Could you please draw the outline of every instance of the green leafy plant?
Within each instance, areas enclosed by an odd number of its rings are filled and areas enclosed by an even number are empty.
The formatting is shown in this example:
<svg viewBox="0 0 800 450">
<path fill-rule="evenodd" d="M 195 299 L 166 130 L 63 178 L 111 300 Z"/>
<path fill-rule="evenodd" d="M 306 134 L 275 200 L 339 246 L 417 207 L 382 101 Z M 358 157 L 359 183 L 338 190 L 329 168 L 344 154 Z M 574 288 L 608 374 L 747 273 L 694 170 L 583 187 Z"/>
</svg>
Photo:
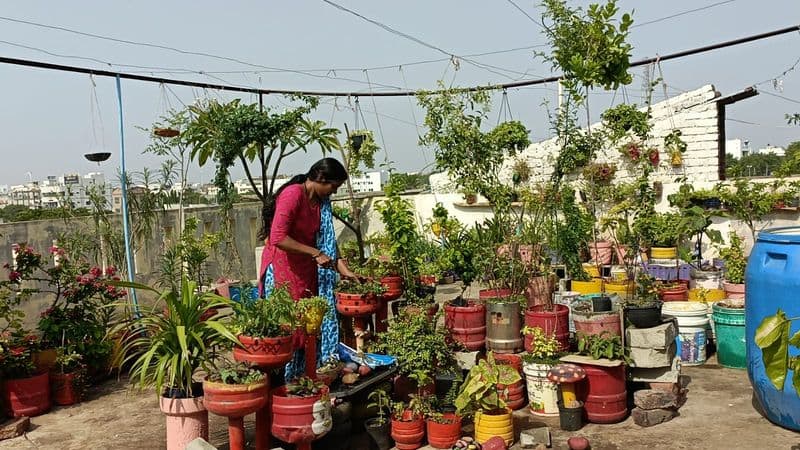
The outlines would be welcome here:
<svg viewBox="0 0 800 450">
<path fill-rule="evenodd" d="M 747 262 L 747 258 L 744 253 L 743 244 L 741 237 L 736 232 L 732 231 L 729 235 L 730 239 L 730 245 L 719 249 L 719 253 L 725 264 L 725 279 L 732 284 L 743 284 L 745 281 L 745 273 Z"/>
<path fill-rule="evenodd" d="M 398 368 L 401 374 L 418 376 L 422 373 L 432 376 L 438 373 L 443 373 L 455 367 L 454 352 L 457 348 L 448 335 L 447 330 L 432 321 L 424 314 L 402 314 L 390 320 L 390 326 L 386 332 L 378 333 L 376 341 L 370 345 L 370 351 L 382 352 L 397 358 Z"/>
<path fill-rule="evenodd" d="M 488 352 L 487 357 L 471 368 L 462 385 L 454 403 L 456 407 L 456 413 L 462 416 L 472 415 L 478 411 L 492 411 L 506 408 L 506 404 L 498 392 L 496 384 L 511 385 L 522 378 L 513 366 L 496 363 L 492 352 Z"/>
<path fill-rule="evenodd" d="M 338 292 L 352 294 L 369 294 L 380 295 L 384 293 L 385 289 L 379 281 L 371 280 L 364 281 L 352 280 L 343 280 L 338 283 L 336 290 Z"/>
<path fill-rule="evenodd" d="M 523 355 L 523 359 L 526 363 L 545 364 L 552 365 L 558 363 L 563 353 L 559 350 L 560 345 L 554 334 L 548 335 L 539 327 L 533 327 L 525 326 L 522 330 L 522 334 L 526 336 L 531 336 L 531 350 Z"/>
<path fill-rule="evenodd" d="M 227 299 L 211 293 L 200 293 L 195 283 L 183 277 L 180 291 L 166 290 L 160 292 L 146 285 L 121 281 L 115 282 L 116 286 L 145 290 L 155 293 L 158 297 L 152 308 L 143 310 L 140 315 L 123 324 L 117 331 L 126 333 L 122 354 L 123 364 L 131 362 L 130 377 L 132 383 L 138 384 L 140 388 L 155 387 L 157 395 L 165 395 L 165 389 L 177 391 L 170 394 L 179 397 L 189 397 L 193 395 L 194 373 L 212 357 L 212 348 L 224 347 L 238 342 L 234 334 L 216 317 L 204 318 L 209 309 L 230 306 L 231 302 Z"/>
<path fill-rule="evenodd" d="M 239 385 L 256 383 L 265 380 L 266 376 L 265 374 L 243 363 L 233 363 L 227 362 L 215 370 L 211 370 L 208 376 L 208 381 L 220 382 L 226 384 L 239 384 Z"/>
<path fill-rule="evenodd" d="M 385 389 L 377 389 L 369 393 L 368 398 L 369 402 L 367 408 L 376 408 L 377 422 L 382 425 L 386 423 L 388 419 L 387 414 L 391 409 L 391 400 Z"/>
<path fill-rule="evenodd" d="M 306 397 L 320 394 L 325 386 L 325 384 L 320 381 L 316 381 L 306 376 L 302 376 L 286 384 L 286 392 L 291 396 L 302 397 Z"/>
<path fill-rule="evenodd" d="M 231 329 L 238 334 L 254 337 L 278 337 L 291 335 L 298 326 L 298 319 L 296 303 L 284 285 L 273 288 L 267 299 L 245 299 L 232 305 L 235 314 L 230 325 Z"/>
<path fill-rule="evenodd" d="M 349 133 L 347 146 L 349 150 L 347 170 L 349 174 L 360 174 L 359 167 L 362 164 L 371 169 L 375 165 L 374 156 L 380 148 L 375 141 L 372 131 L 364 129 L 350 131 Z"/>
<path fill-rule="evenodd" d="M 616 143 L 631 133 L 636 137 L 642 140 L 646 139 L 651 129 L 648 111 L 640 111 L 635 104 L 629 104 L 621 103 L 603 112 L 601 116 L 607 133 L 611 142 Z"/>
<path fill-rule="evenodd" d="M 785 313 L 779 308 L 775 315 L 765 317 L 756 329 L 754 338 L 756 345 L 762 350 L 762 359 L 767 377 L 776 389 L 783 391 L 789 370 L 793 370 L 792 383 L 796 392 L 800 394 L 800 356 L 789 356 L 788 350 L 790 346 L 800 349 L 800 331 L 790 336 L 790 330 L 792 322 L 800 319 L 800 317 L 787 318 Z"/>
<path fill-rule="evenodd" d="M 751 182 L 745 179 L 738 179 L 733 182 L 732 189 L 726 189 L 723 193 L 722 199 L 724 206 L 732 216 L 744 222 L 750 230 L 754 241 L 758 230 L 757 223 L 761 220 L 774 209 L 776 202 L 776 196 L 774 192 L 774 188 L 765 183 Z"/>
<path fill-rule="evenodd" d="M 8 330 L 0 336 L 0 373 L 6 379 L 21 379 L 28 378 L 35 375 L 36 369 L 33 363 L 33 354 L 39 350 L 39 341 L 38 337 L 28 332 L 23 327 Z"/>
<path fill-rule="evenodd" d="M 319 296 L 313 296 L 315 297 L 303 298 L 297 301 L 296 307 L 298 315 L 298 321 L 306 327 L 307 332 L 315 331 L 314 328 L 318 328 L 323 319 L 328 315 L 332 313 L 327 300 L 323 297 Z"/>
<path fill-rule="evenodd" d="M 683 133 L 678 129 L 674 129 L 664 137 L 664 147 L 666 151 L 673 159 L 673 165 L 681 165 L 674 162 L 678 158 L 682 163 L 682 159 L 681 155 L 686 152 L 688 145 L 681 137 Z"/>
<path fill-rule="evenodd" d="M 604 331 L 599 335 L 587 335 L 582 333 L 578 333 L 578 354 L 589 356 L 594 359 L 606 358 L 611 360 L 618 359 L 630 364 L 630 360 L 622 343 L 620 335 L 612 335 L 609 331 Z"/>
</svg>

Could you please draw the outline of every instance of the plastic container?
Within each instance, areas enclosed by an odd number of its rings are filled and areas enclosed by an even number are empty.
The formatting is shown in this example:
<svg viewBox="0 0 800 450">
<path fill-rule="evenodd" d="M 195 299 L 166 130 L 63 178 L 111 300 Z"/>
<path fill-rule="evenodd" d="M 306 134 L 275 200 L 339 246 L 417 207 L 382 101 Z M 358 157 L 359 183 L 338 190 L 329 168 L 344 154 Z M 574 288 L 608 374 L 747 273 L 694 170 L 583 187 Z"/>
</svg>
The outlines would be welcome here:
<svg viewBox="0 0 800 450">
<path fill-rule="evenodd" d="M 523 341 L 521 333 L 520 307 L 519 303 L 515 301 L 500 303 L 488 303 L 486 306 L 486 349 L 500 353 L 515 353 L 523 350 Z"/>
<path fill-rule="evenodd" d="M 26 416 L 31 417 L 40 415 L 50 410 L 51 406 L 49 374 L 46 372 L 28 378 L 18 379 L 11 379 L 5 380 L 3 388 L 4 402 L 13 417 L 19 417 Z"/>
<path fill-rule="evenodd" d="M 575 407 L 567 407 L 559 403 L 558 407 L 559 409 L 559 424 L 561 429 L 565 431 L 575 431 L 580 430 L 583 426 L 583 422 L 584 408 L 582 403 L 578 402 L 579 405 Z"/>
<path fill-rule="evenodd" d="M 800 287 L 800 278 L 798 274 L 800 259 L 800 227 L 786 227 L 770 229 L 760 232 L 750 255 L 745 275 L 746 292 L 745 315 L 745 338 L 747 345 L 747 360 L 748 374 L 756 396 L 767 418 L 778 425 L 794 430 L 800 431 L 800 399 L 791 380 L 787 379 L 782 391 L 777 390 L 766 375 L 761 350 L 755 343 L 755 331 L 765 317 L 774 315 L 779 308 L 789 317 L 800 317 L 800 302 L 797 297 Z M 791 324 L 790 337 L 800 329 L 800 324 L 796 321 Z M 789 359 L 800 353 L 796 347 L 789 346 Z"/>
<path fill-rule="evenodd" d="M 547 364 L 543 364 L 527 363 L 523 365 L 523 371 L 525 378 L 527 387 L 529 404 L 531 410 L 534 415 L 553 417 L 559 415 L 558 402 L 558 386 L 547 378 L 547 373 L 554 366 Z"/>
<path fill-rule="evenodd" d="M 454 340 L 461 343 L 468 351 L 475 351 L 484 349 L 486 334 L 486 309 L 484 305 L 469 301 L 467 306 L 456 306 L 448 304 L 445 305 L 445 326 L 450 332 Z"/>
<path fill-rule="evenodd" d="M 530 308 L 525 311 L 525 325 L 529 327 L 537 327 L 542 329 L 548 335 L 554 334 L 559 343 L 559 347 L 560 351 L 565 351 L 569 349 L 569 323 L 570 309 L 563 305 L 555 304 L 552 311 L 546 311 L 542 305 Z M 525 349 L 530 352 L 532 338 L 529 336 L 525 336 Z"/>
<path fill-rule="evenodd" d="M 667 302 L 662 305 L 662 315 L 676 318 L 678 323 L 677 350 L 677 354 L 681 359 L 683 365 L 700 365 L 706 362 L 707 330 L 710 323 L 707 314 L 707 307 L 704 303 L 692 302 Z"/>
<path fill-rule="evenodd" d="M 571 307 L 572 303 L 577 300 L 580 295 L 577 291 L 562 291 L 554 293 L 554 304 L 557 304 L 565 306 L 568 308 L 568 328 L 571 333 L 574 333 L 575 331 Z"/>
<path fill-rule="evenodd" d="M 597 294 L 602 292 L 602 284 L 600 278 L 594 278 L 590 281 L 585 281 L 571 280 L 571 290 L 579 292 L 582 295 Z"/>
<path fill-rule="evenodd" d="M 745 308 L 730 308 L 722 306 L 719 304 L 713 304 L 713 320 L 715 324 L 717 355 L 719 364 L 725 367 L 741 369 L 746 368 L 745 315 Z"/>
<path fill-rule="evenodd" d="M 627 415 L 626 369 L 624 365 L 612 367 L 597 366 L 588 364 L 580 364 L 587 374 L 585 385 L 586 392 L 584 408 L 589 422 L 604 424 L 621 422 Z"/>
</svg>

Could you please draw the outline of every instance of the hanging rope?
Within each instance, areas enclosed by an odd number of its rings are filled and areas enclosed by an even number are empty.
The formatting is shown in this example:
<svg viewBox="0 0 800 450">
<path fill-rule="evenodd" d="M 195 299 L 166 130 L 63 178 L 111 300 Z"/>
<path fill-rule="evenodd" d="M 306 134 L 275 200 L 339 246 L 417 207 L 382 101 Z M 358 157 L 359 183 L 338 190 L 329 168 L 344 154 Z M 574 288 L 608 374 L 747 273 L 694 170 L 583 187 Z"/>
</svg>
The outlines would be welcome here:
<svg viewBox="0 0 800 450">
<path fill-rule="evenodd" d="M 497 125 L 501 124 L 501 116 L 503 123 L 513 119 L 513 115 L 510 108 L 510 104 L 508 100 L 507 90 L 504 88 L 502 92 L 502 96 L 500 106 L 498 113 Z"/>
<path fill-rule="evenodd" d="M 384 137 L 380 120 L 374 96 L 370 96 L 373 106 L 373 111 L 374 111 L 377 124 L 380 135 L 382 146 L 384 150 L 384 163 L 388 163 L 388 151 Z M 364 70 L 365 75 L 368 83 L 368 89 L 371 95 L 372 91 L 372 84 L 367 70 Z"/>
<path fill-rule="evenodd" d="M 358 97 L 355 97 L 354 104 L 354 113 L 355 117 L 354 122 L 354 130 L 358 130 L 360 129 L 360 125 L 359 120 L 360 120 L 359 115 L 363 116 L 363 113 L 361 111 L 359 99 Z"/>
<path fill-rule="evenodd" d="M 657 66 L 661 83 L 663 90 L 664 100 L 667 104 L 670 123 L 671 129 L 674 130 L 675 128 L 673 113 L 673 108 L 669 105 L 668 100 L 667 85 L 666 85 L 661 65 L 660 61 L 657 57 L 655 64 Z"/>
<path fill-rule="evenodd" d="M 97 93 L 96 83 L 93 75 L 90 74 L 91 89 L 90 96 L 90 124 L 93 142 L 90 144 L 102 149 L 106 149 L 104 137 L 104 126 Z M 96 126 L 99 121 L 100 127 L 100 136 L 98 140 Z"/>
</svg>

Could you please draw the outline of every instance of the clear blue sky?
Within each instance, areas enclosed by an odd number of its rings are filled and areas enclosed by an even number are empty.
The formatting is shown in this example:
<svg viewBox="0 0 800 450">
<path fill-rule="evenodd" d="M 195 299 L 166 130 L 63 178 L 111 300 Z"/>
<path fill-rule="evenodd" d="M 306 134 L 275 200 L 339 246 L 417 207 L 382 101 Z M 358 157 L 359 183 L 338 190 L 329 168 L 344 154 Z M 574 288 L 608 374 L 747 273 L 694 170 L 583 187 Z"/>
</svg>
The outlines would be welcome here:
<svg viewBox="0 0 800 450">
<path fill-rule="evenodd" d="M 458 71 L 446 60 L 420 64 L 409 63 L 447 58 L 442 53 L 384 30 L 320 0 L 272 1 L 83 1 L 61 2 L 29 0 L 22 2 L 5 2 L 0 15 L 0 52 L 2 56 L 208 82 L 271 88 L 341 91 L 387 90 L 383 85 L 414 89 L 432 89 L 440 78 L 459 86 L 504 82 L 550 75 L 549 65 L 534 57 L 531 49 L 461 59 Z M 120 161 L 116 96 L 113 78 L 95 78 L 95 89 L 86 75 L 0 64 L 0 128 L 1 184 L 15 184 L 47 176 L 98 170 L 81 156 L 102 147 L 114 154 L 100 169 L 113 178 Z M 729 108 L 728 138 L 750 139 L 751 146 L 784 145 L 800 138 L 800 127 L 786 126 L 784 113 L 800 112 L 800 66 L 782 77 L 782 92 L 775 89 L 771 81 L 800 59 L 800 33 L 791 34 L 661 64 L 670 95 L 711 83 L 725 96 L 757 83 L 762 94 Z M 516 8 L 514 3 L 538 21 L 542 11 L 537 2 L 518 0 L 408 0 L 404 1 L 334 0 L 338 4 L 458 56 L 540 45 L 546 42 L 537 25 Z M 682 0 L 669 2 L 621 0 L 622 11 L 632 11 L 636 26 L 631 33 L 634 59 L 654 56 L 800 24 L 800 4 L 797 0 L 755 1 Z M 432 161 L 431 153 L 417 148 L 417 134 L 423 115 L 412 98 L 361 98 L 360 102 L 367 127 L 373 129 L 399 170 L 420 170 Z M 203 96 L 231 100 L 232 94 L 173 87 L 164 95 L 158 84 L 122 80 L 128 170 L 158 166 L 157 158 L 140 154 L 149 137 L 136 126 L 149 126 L 165 109 Z M 555 85 L 509 90 L 508 97 L 513 117 L 524 121 L 534 141 L 546 138 L 550 131 L 542 101 L 555 102 Z M 241 60 L 252 65 L 89 37 L 7 20 L 27 21 L 120 39 L 154 44 Z M 354 114 L 346 98 L 324 100 L 315 116 L 343 130 L 343 123 L 354 126 Z M 592 101 L 594 115 L 625 96 L 621 93 L 598 93 Z M 288 162 L 282 172 L 299 172 L 320 156 L 316 151 Z M 638 76 L 626 90 L 629 101 L 642 103 L 642 69 L 631 70 Z M 214 169 L 209 166 L 190 172 L 191 180 L 208 182 Z M 253 65 L 313 72 L 314 76 L 263 69 Z M 644 23 L 705 6 L 710 8 L 649 24 Z M 501 96 L 496 93 L 491 122 L 496 122 Z M 96 93 L 100 114 L 91 115 L 92 98 Z M 282 99 L 268 96 L 266 103 L 280 107 Z M 73 57 L 92 58 L 115 66 Z M 478 68 L 469 61 L 495 68 Z M 659 87 L 655 100 L 664 96 Z"/>
</svg>

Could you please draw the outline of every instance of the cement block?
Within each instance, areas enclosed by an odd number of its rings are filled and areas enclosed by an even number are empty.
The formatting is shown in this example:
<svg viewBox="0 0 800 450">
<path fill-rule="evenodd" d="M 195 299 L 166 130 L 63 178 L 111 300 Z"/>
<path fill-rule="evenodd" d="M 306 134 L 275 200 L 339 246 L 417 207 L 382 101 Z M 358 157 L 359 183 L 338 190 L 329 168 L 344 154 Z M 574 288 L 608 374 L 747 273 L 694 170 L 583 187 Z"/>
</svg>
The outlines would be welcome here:
<svg viewBox="0 0 800 450">
<path fill-rule="evenodd" d="M 524 449 L 533 449 L 542 443 L 545 447 L 549 447 L 552 445 L 549 427 L 536 427 L 520 431 L 520 446 Z"/>
<path fill-rule="evenodd" d="M 664 383 L 677 383 L 680 376 L 680 358 L 674 358 L 671 367 L 651 368 L 631 368 L 631 380 L 635 382 Z"/>
<path fill-rule="evenodd" d="M 664 349 L 631 347 L 630 349 L 630 357 L 633 361 L 631 367 L 644 368 L 652 368 L 671 367 L 677 351 L 677 345 L 673 340 L 673 344 Z"/>
<path fill-rule="evenodd" d="M 197 438 L 190 442 L 186 445 L 185 450 L 216 450 L 218 449 L 206 441 L 202 438 Z"/>
<path fill-rule="evenodd" d="M 676 411 L 672 409 L 663 409 L 645 410 L 637 407 L 632 410 L 631 414 L 634 420 L 634 423 L 643 427 L 648 427 L 669 421 L 676 415 Z"/>
<path fill-rule="evenodd" d="M 626 330 L 626 344 L 632 348 L 659 349 L 665 349 L 669 347 L 673 344 L 678 333 L 677 327 L 673 321 L 669 321 L 655 327 L 643 329 L 628 327 Z"/>
<path fill-rule="evenodd" d="M 23 416 L 24 417 L 15 418 L 5 422 L 0 427 L 0 440 L 11 439 L 20 436 L 26 432 L 30 425 L 30 418 Z"/>
<path fill-rule="evenodd" d="M 480 351 L 475 351 L 471 352 L 455 352 L 455 356 L 456 362 L 459 368 L 463 370 L 469 370 L 477 364 L 477 359 Z"/>
<path fill-rule="evenodd" d="M 643 389 L 638 391 L 634 392 L 634 402 L 637 407 L 646 410 L 663 409 L 676 407 L 677 397 L 674 393 L 666 391 L 650 389 Z"/>
</svg>

